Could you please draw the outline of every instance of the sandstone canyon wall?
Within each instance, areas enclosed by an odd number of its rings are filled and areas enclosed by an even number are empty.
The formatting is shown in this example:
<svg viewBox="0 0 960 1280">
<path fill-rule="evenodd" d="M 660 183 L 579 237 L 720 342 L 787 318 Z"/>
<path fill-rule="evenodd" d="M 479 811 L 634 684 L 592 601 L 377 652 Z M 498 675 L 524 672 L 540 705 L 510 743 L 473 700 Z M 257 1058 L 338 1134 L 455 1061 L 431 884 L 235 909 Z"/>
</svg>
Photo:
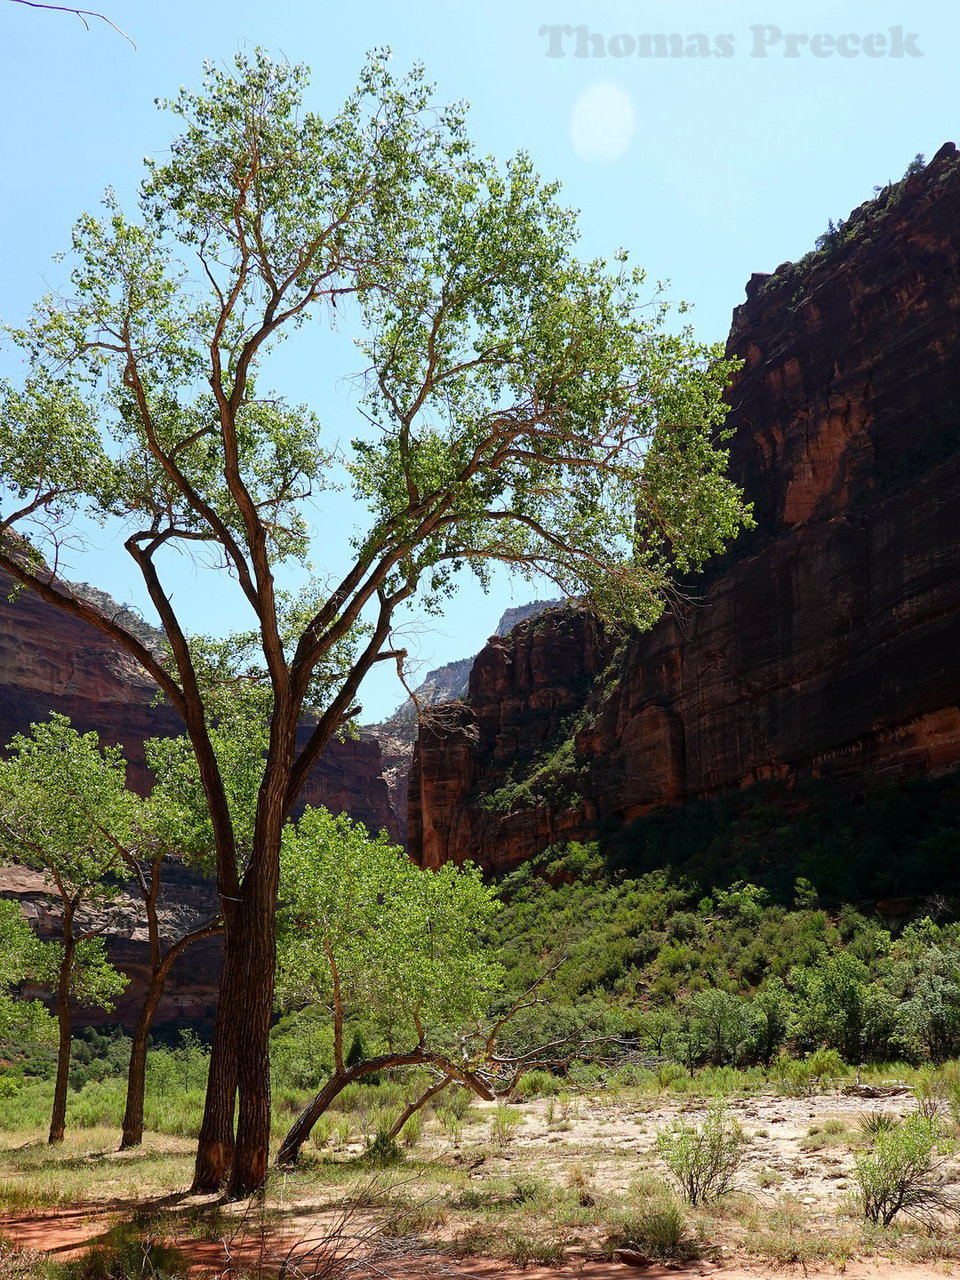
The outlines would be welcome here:
<svg viewBox="0 0 960 1280">
<path fill-rule="evenodd" d="M 685 585 L 692 602 L 667 614 L 653 630 L 617 647 L 584 611 L 551 612 L 490 643 L 474 665 L 467 702 L 449 705 L 420 739 L 411 776 L 409 821 L 411 854 L 425 865 L 468 858 L 504 870 L 558 840 L 593 836 L 601 824 L 627 823 L 657 806 L 710 796 L 767 779 L 833 778 L 844 785 L 950 770 L 960 763 L 960 159 L 948 143 L 929 165 L 862 207 L 808 259 L 752 279 L 734 317 L 728 350 L 744 364 L 730 395 L 730 470 L 753 504 L 757 523 L 717 566 Z"/>
<path fill-rule="evenodd" d="M 0 572 L 0 744 L 55 711 L 68 716 L 79 731 L 97 730 L 105 744 L 122 744 L 131 766 L 129 781 L 135 787 L 146 785 L 142 745 L 145 737 L 177 734 L 184 730 L 178 715 L 169 705 L 153 705 L 156 687 L 134 660 L 96 629 L 48 604 L 27 590 L 11 595 L 11 581 Z M 331 743 L 307 781 L 301 803 L 323 804 L 335 812 L 347 812 L 373 830 L 387 829 L 396 839 L 398 820 L 390 805 L 377 741 L 369 737 Z M 108 597 L 100 596 L 98 603 L 118 609 Z"/>
</svg>

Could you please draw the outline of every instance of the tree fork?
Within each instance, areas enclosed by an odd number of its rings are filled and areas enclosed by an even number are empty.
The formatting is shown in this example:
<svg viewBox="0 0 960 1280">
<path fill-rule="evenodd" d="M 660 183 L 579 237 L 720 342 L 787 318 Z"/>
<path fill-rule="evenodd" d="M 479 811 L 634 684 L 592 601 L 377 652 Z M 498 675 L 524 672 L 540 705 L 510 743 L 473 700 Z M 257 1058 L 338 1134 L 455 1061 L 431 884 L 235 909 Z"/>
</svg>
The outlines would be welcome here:
<svg viewBox="0 0 960 1280">
<path fill-rule="evenodd" d="M 222 931 L 216 923 L 209 923 L 183 938 L 170 949 L 160 964 L 154 968 L 132 1039 L 125 1111 L 122 1127 L 121 1150 L 140 1145 L 143 1137 L 144 1117 L 146 1059 L 149 1036 L 169 972 L 178 956 L 196 941 Z"/>
</svg>

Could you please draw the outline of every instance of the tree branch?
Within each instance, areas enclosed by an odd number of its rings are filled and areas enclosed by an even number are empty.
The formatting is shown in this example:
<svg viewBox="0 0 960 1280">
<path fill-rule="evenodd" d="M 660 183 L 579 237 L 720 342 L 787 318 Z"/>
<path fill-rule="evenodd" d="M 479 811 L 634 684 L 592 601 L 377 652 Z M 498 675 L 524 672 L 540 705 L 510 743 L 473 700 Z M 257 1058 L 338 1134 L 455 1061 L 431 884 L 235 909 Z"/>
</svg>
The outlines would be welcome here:
<svg viewBox="0 0 960 1280">
<path fill-rule="evenodd" d="M 104 14 L 96 11 L 91 11 L 64 6 L 41 3 L 37 0 L 10 0 L 10 2 L 24 5 L 29 7 L 71 14 L 79 18 L 88 31 L 90 24 L 86 21 L 87 17 L 98 19 L 103 21 L 131 44 L 136 51 L 137 46 L 131 37 Z"/>
</svg>

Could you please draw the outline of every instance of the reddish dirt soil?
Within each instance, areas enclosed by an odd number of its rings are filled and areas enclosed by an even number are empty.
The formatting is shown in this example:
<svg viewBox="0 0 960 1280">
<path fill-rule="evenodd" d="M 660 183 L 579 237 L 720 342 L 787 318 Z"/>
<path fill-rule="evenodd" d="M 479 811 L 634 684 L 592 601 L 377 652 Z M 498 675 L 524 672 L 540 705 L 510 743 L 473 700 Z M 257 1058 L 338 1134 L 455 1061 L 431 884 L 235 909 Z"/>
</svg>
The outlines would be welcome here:
<svg viewBox="0 0 960 1280">
<path fill-rule="evenodd" d="M 815 1273 L 812 1268 L 787 1267 L 777 1268 L 762 1264 L 755 1267 L 719 1266 L 704 1261 L 681 1265 L 646 1263 L 640 1258 L 613 1262 L 602 1262 L 573 1257 L 565 1268 L 518 1268 L 497 1260 L 478 1258 L 455 1260 L 425 1253 L 377 1255 L 369 1266 L 353 1261 L 350 1270 L 351 1280 L 469 1280 L 627 1280 L 631 1275 L 649 1280 L 695 1280 L 698 1276 L 715 1280 L 774 1280 L 811 1275 L 834 1276 L 841 1274 L 831 1268 Z M 92 1214 L 88 1206 L 47 1215 L 18 1214 L 0 1216 L 0 1233 L 14 1244 L 58 1260 L 70 1260 L 108 1234 L 112 1222 L 102 1207 Z M 228 1256 L 221 1242 L 191 1241 L 185 1250 L 194 1261 L 191 1271 L 197 1280 L 230 1280 L 262 1255 L 258 1240 L 232 1247 Z M 921 1266 L 881 1260 L 851 1261 L 842 1273 L 845 1280 L 940 1280 L 954 1272 L 949 1266 Z M 265 1256 L 280 1259 L 290 1251 L 281 1235 L 264 1241 Z M 311 1275 L 306 1258 L 301 1268 L 290 1272 L 291 1280 Z"/>
</svg>

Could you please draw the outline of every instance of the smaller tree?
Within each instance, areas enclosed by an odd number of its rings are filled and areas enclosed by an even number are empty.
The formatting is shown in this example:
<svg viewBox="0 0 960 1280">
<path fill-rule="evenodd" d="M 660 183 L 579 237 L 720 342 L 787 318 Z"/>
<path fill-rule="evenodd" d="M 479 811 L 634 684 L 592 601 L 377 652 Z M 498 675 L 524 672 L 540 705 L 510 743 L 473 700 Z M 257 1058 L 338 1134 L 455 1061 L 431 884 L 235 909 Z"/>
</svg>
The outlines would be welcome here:
<svg viewBox="0 0 960 1280">
<path fill-rule="evenodd" d="M 56 979 L 58 1034 L 58 1060 L 49 1138 L 51 1144 L 63 1141 L 72 1034 L 72 1010 L 76 1003 L 109 1009 L 127 982 L 108 962 L 102 940 L 103 925 L 82 925 L 82 912 L 109 907 L 117 897 L 118 885 L 107 878 L 119 861 L 116 849 L 101 827 L 88 816 L 92 806 L 102 813 L 117 812 L 123 800 L 125 767 L 119 748 L 100 752 L 96 734 L 79 735 L 71 729 L 67 717 L 53 716 L 47 723 L 32 725 L 30 735 L 16 735 L 10 745 L 10 758 L 0 763 L 0 836 L 5 854 L 42 872 L 55 889 L 62 905 L 62 936 Z"/>
<path fill-rule="evenodd" d="M 686 1199 L 693 1207 L 717 1199 L 733 1189 L 734 1179 L 742 1163 L 748 1139 L 735 1117 L 731 1116 L 720 1101 L 711 1105 L 701 1125 L 697 1126 L 678 1119 L 669 1129 L 660 1130 L 656 1137 L 656 1150 L 677 1180 Z"/>
<path fill-rule="evenodd" d="M 777 977 L 769 977 L 754 995 L 753 1008 L 757 1016 L 756 1053 L 763 1065 L 769 1067 L 774 1056 L 785 1042 L 791 1026 L 792 1008 L 791 996 L 782 980 Z"/>
<path fill-rule="evenodd" d="M 938 926 L 927 918 L 910 925 L 896 944 L 894 962 L 886 978 L 886 984 L 896 999 L 901 1019 L 901 1032 L 904 1049 L 914 1058 L 929 1057 L 935 1064 L 960 1055 L 960 951 Z"/>
<path fill-rule="evenodd" d="M 190 747 L 181 740 L 155 740 L 147 744 L 148 763 L 159 772 L 160 782 L 146 800 L 126 788 L 126 763 L 120 748 L 101 748 L 96 733 L 78 734 L 65 716 L 55 715 L 12 741 L 12 757 L 0 770 L 0 831 L 6 838 L 7 851 L 22 862 L 47 872 L 63 904 L 63 941 L 57 981 L 60 1048 L 51 1142 L 62 1138 L 71 1041 L 71 1001 L 108 1007 L 127 981 L 106 961 L 101 934 L 104 926 L 77 930 L 78 916 L 116 905 L 127 877 L 133 881 L 143 901 L 150 951 L 150 967 L 146 990 L 132 1038 L 121 1147 L 135 1146 L 142 1140 L 147 1046 L 152 1025 L 169 972 L 178 956 L 196 940 L 219 931 L 217 919 L 205 920 L 173 940 L 163 937 L 160 916 L 163 865 L 172 854 L 201 856 L 210 847 L 192 801 L 190 771 L 181 764 Z"/>
<path fill-rule="evenodd" d="M 382 834 L 372 839 L 361 824 L 311 807 L 286 832 L 282 860 L 277 987 L 279 999 L 288 1006 L 322 1003 L 330 1009 L 334 1035 L 332 1076 L 297 1120 L 281 1144 L 278 1162 L 293 1163 L 317 1119 L 347 1084 L 390 1066 L 430 1065 L 490 1098 L 491 1090 L 456 1052 L 456 1029 L 479 1018 L 501 977 L 501 967 L 490 959 L 479 934 L 497 908 L 493 891 L 484 885 L 478 871 L 449 864 L 434 872 L 418 868 Z M 344 1046 L 348 1021 L 359 1012 L 385 1022 L 391 1043 L 409 1046 L 348 1064 Z"/>
<path fill-rule="evenodd" d="M 738 1063 L 754 1052 L 759 1035 L 759 1014 L 749 1000 L 716 988 L 692 994 L 686 1002 L 683 1011 L 681 1038 L 687 1041 L 684 1047 L 684 1057 L 689 1064 L 699 1061 L 718 1066 Z"/>
<path fill-rule="evenodd" d="M 869 1057 L 882 1056 L 899 1047 L 905 1014 L 895 997 L 877 981 L 872 981 L 867 965 L 847 949 L 827 955 L 816 964 L 791 969 L 788 976 L 795 993 L 796 1029 L 798 1039 L 810 1047 L 823 1044 L 836 1049 L 847 1062 L 855 1063 Z"/>
<path fill-rule="evenodd" d="M 902 1124 L 882 1127 L 876 1132 L 871 1150 L 855 1155 L 855 1176 L 862 1199 L 864 1217 L 888 1227 L 900 1213 L 930 1227 L 945 1212 L 960 1214 L 960 1202 L 952 1190 L 944 1167 L 956 1144 L 947 1139 L 938 1119 L 918 1112 L 907 1117 Z"/>
<path fill-rule="evenodd" d="M 186 738 L 148 740 L 145 744 L 147 762 L 157 781 L 148 799 L 130 796 L 127 830 L 110 834 L 126 869 L 139 890 L 145 912 L 150 956 L 148 984 L 132 1036 L 121 1142 L 121 1150 L 141 1144 L 143 1136 L 147 1053 L 150 1033 L 169 974 L 176 960 L 197 941 L 223 932 L 219 914 L 202 920 L 170 939 L 161 925 L 160 912 L 164 866 L 171 857 L 209 870 L 212 846 L 206 812 L 198 809 L 195 782 L 195 761 Z"/>
<path fill-rule="evenodd" d="M 0 1025 L 0 1041 L 43 1042 L 55 1039 L 55 1027 L 49 1014 L 41 1002 L 17 999 L 13 989 L 28 980 L 46 981 L 50 966 L 49 949 L 37 937 L 25 918 L 17 902 L 0 899 Z"/>
</svg>

